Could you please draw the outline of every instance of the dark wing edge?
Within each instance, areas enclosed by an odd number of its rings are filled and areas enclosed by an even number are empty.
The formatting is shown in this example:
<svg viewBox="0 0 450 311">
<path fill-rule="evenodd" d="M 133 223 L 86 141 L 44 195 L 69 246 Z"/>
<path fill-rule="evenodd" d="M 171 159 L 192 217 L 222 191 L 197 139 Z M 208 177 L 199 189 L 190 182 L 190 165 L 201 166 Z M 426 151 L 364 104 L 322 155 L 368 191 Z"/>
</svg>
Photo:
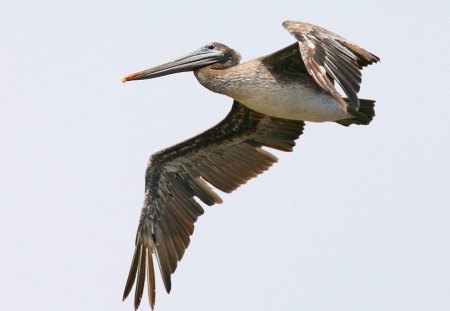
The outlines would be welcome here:
<svg viewBox="0 0 450 311">
<path fill-rule="evenodd" d="M 353 109 L 358 110 L 360 106 L 359 100 L 357 94 L 360 90 L 361 78 L 361 69 L 366 66 L 379 61 L 379 57 L 354 44 L 340 36 L 321 27 L 306 23 L 294 21 L 285 21 L 282 25 L 287 31 L 297 39 L 302 57 L 306 67 L 309 73 L 322 88 L 329 91 L 340 104 L 345 111 L 347 111 L 347 103 L 335 88 L 333 80 L 336 80 L 349 99 L 349 103 Z"/>
<path fill-rule="evenodd" d="M 196 197 L 209 206 L 222 202 L 221 198 L 209 187 L 207 183 L 226 193 L 230 193 L 249 180 L 262 173 L 278 160 L 275 156 L 261 147 L 265 146 L 284 151 L 292 151 L 296 140 L 303 132 L 304 122 L 270 117 L 256 112 L 235 101 L 230 112 L 224 120 L 209 130 L 184 142 L 154 154 L 150 158 L 146 174 L 146 187 L 145 198 L 136 238 L 136 247 L 124 292 L 123 299 L 128 296 L 134 284 L 136 284 L 134 307 L 138 308 L 141 301 L 147 272 L 149 304 L 153 310 L 155 302 L 155 274 L 152 254 L 155 253 L 166 290 L 170 293 L 171 285 L 171 277 L 189 244 L 196 220 L 204 211 L 202 207 L 193 197 Z"/>
</svg>

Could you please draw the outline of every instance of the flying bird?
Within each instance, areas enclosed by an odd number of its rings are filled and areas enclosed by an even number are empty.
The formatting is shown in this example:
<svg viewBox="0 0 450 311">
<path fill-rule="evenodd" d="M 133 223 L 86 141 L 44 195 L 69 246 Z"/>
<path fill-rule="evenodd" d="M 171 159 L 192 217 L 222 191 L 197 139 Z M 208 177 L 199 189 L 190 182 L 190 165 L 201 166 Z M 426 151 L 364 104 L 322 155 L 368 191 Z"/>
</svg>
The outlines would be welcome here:
<svg viewBox="0 0 450 311">
<path fill-rule="evenodd" d="M 378 57 L 338 35 L 321 27 L 299 21 L 285 21 L 282 25 L 298 41 L 271 54 L 240 64 L 240 53 L 223 44 L 212 42 L 189 54 L 170 62 L 123 77 L 122 82 L 154 78 L 180 72 L 193 71 L 199 83 L 211 91 L 229 96 L 234 100 L 231 110 L 219 124 L 192 138 L 151 155 L 148 164 L 145 177 L 145 196 L 136 237 L 134 254 L 123 296 L 125 300 L 135 284 L 134 308 L 139 307 L 143 294 L 145 281 L 147 280 L 149 303 L 153 310 L 155 303 L 155 255 L 167 293 L 171 291 L 171 277 L 189 244 L 197 218 L 204 213 L 204 209 L 194 198 L 196 197 L 209 206 L 222 202 L 221 198 L 213 191 L 212 186 L 228 194 L 266 170 L 277 161 L 276 157 L 262 147 L 267 147 L 292 152 L 296 139 L 303 133 L 304 121 L 318 122 L 333 121 L 345 126 L 353 124 L 368 125 L 375 115 L 373 100 L 359 99 L 357 95 L 360 89 L 362 67 L 380 61 Z M 339 85 L 346 97 L 342 96 L 335 86 Z"/>
</svg>

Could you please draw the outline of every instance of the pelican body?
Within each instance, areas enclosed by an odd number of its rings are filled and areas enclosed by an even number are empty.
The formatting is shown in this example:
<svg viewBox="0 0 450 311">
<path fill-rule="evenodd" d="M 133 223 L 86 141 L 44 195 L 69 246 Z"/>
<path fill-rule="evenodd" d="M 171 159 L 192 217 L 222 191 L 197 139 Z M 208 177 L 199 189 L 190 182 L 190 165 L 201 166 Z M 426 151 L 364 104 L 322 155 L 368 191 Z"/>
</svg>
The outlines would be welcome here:
<svg viewBox="0 0 450 311">
<path fill-rule="evenodd" d="M 267 169 L 277 161 L 277 157 L 261 147 L 268 147 L 284 151 L 292 151 L 296 140 L 303 133 L 304 121 L 320 122 L 333 121 L 346 126 L 353 124 L 369 124 L 375 115 L 373 100 L 359 99 L 357 95 L 360 89 L 362 67 L 379 61 L 378 57 L 352 43 L 340 36 L 318 26 L 296 21 L 286 21 L 282 25 L 296 38 L 297 42 L 271 54 L 240 64 L 240 54 L 224 44 L 212 42 L 189 54 L 167 63 L 123 77 L 122 81 L 149 79 L 180 72 L 193 71 L 199 83 L 211 91 L 231 97 L 234 101 L 232 109 L 224 120 L 212 128 L 186 141 L 151 155 L 147 168 L 145 182 L 145 197 L 136 239 L 136 247 L 124 293 L 124 300 L 136 283 L 134 304 L 136 310 L 141 302 L 145 281 L 147 279 L 149 302 L 152 309 L 155 303 L 155 279 L 153 254 L 157 259 L 167 293 L 171 288 L 171 277 L 189 244 L 196 219 L 205 211 L 195 198 L 209 205 L 223 202 L 210 186 L 229 193 Z M 348 98 L 342 97 L 336 88 L 336 82 Z"/>
<path fill-rule="evenodd" d="M 286 62 L 291 60 L 296 56 L 301 59 L 297 43 L 276 53 L 240 64 L 235 64 L 228 68 L 216 69 L 209 67 L 205 67 L 194 71 L 197 80 L 205 87 L 214 92 L 229 96 L 251 109 L 264 114 L 280 118 L 316 122 L 335 121 L 352 117 L 339 104 L 331 94 L 318 86 L 310 75 L 306 73 L 306 68 L 300 63 L 284 64 L 292 67 L 285 68 L 273 62 L 282 59 Z M 211 44 L 219 51 L 226 51 L 231 48 L 216 42 Z"/>
</svg>

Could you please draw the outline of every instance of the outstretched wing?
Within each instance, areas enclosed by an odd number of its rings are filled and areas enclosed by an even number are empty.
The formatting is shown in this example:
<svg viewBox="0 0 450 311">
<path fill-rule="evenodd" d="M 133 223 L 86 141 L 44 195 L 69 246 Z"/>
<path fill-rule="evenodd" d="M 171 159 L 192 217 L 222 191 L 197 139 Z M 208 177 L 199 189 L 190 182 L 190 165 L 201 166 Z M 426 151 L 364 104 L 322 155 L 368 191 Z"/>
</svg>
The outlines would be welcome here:
<svg viewBox="0 0 450 311">
<path fill-rule="evenodd" d="M 157 259 L 166 291 L 171 292 L 171 277 L 189 244 L 195 221 L 205 211 L 194 198 L 195 196 L 208 205 L 222 202 L 219 196 L 209 187 L 207 183 L 227 193 L 231 192 L 246 182 L 269 168 L 278 158 L 260 147 L 265 146 L 284 151 L 292 151 L 296 139 L 303 133 L 304 121 L 287 120 L 271 117 L 253 111 L 235 101 L 229 114 L 222 122 L 205 132 L 186 141 L 152 155 L 149 161 L 146 173 L 145 197 L 136 239 L 136 247 L 124 293 L 124 300 L 136 282 L 136 287 L 134 304 L 137 310 L 142 297 L 146 277 L 148 284 L 150 306 L 153 308 L 155 301 L 155 278 L 153 258 L 153 252 Z"/>
<path fill-rule="evenodd" d="M 299 46 L 303 61 L 309 73 L 322 88 L 331 92 L 335 98 L 346 111 L 347 109 L 347 104 L 338 92 L 333 84 L 333 80 L 337 81 L 349 99 L 350 104 L 355 110 L 359 110 L 359 100 L 356 94 L 360 91 L 361 75 L 361 69 L 365 66 L 378 62 L 379 58 L 362 48 L 352 43 L 338 35 L 321 27 L 306 23 L 294 21 L 285 21 L 282 26 L 291 33 L 298 41 Z"/>
</svg>

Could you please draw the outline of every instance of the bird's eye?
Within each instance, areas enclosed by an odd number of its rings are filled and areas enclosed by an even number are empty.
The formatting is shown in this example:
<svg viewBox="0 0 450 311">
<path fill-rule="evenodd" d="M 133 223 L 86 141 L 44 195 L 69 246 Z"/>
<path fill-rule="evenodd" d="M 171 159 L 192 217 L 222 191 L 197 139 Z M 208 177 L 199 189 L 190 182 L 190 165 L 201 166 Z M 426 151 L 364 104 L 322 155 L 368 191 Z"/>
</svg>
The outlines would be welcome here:
<svg viewBox="0 0 450 311">
<path fill-rule="evenodd" d="M 211 50 L 215 48 L 216 47 L 212 44 L 210 44 L 206 47 Z"/>
</svg>

